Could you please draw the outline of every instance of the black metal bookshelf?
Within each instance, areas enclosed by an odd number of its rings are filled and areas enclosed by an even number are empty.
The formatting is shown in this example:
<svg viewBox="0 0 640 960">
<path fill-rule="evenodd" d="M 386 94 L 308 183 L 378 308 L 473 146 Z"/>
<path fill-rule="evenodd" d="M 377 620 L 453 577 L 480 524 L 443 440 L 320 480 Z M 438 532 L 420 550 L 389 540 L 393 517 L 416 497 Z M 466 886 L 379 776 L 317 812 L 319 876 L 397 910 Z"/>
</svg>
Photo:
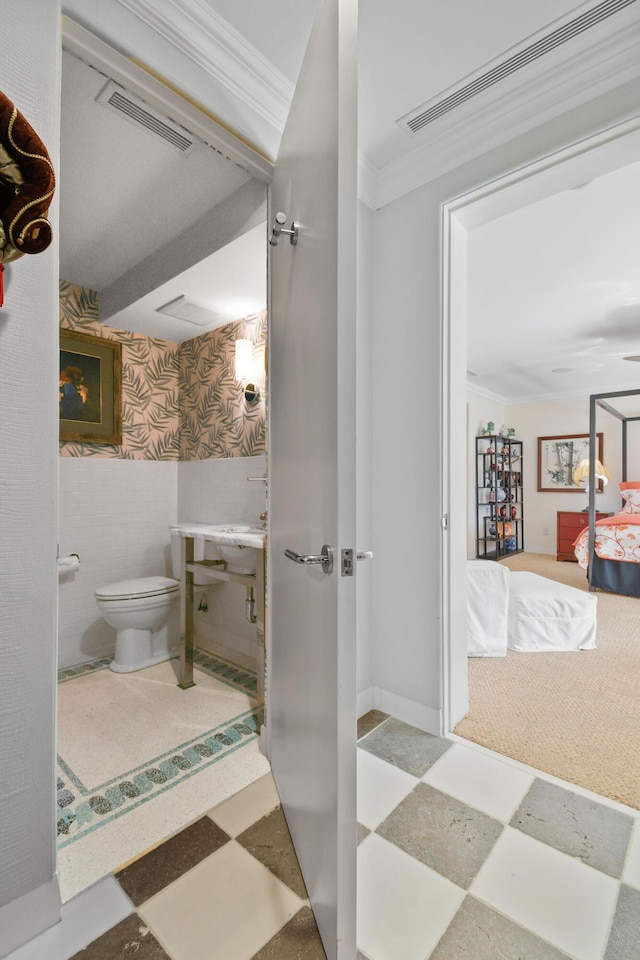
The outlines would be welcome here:
<svg viewBox="0 0 640 960">
<path fill-rule="evenodd" d="M 496 435 L 476 436 L 476 494 L 475 498 L 476 520 L 476 558 L 496 560 L 522 552 L 524 548 L 524 511 L 522 478 L 523 464 L 523 441 Z"/>
</svg>

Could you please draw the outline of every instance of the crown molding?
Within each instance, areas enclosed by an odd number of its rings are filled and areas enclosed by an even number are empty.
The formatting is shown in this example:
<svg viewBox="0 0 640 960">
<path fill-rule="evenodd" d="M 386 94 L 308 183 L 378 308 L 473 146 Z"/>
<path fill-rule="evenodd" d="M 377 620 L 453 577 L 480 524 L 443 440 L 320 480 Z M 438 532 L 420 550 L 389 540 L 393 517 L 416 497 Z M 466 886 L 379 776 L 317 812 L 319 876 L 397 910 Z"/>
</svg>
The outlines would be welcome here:
<svg viewBox="0 0 640 960">
<path fill-rule="evenodd" d="M 638 77 L 640 73 L 640 18 L 633 4 L 618 14 L 543 57 L 458 107 L 435 122 L 420 135 L 420 144 L 400 158 L 385 165 L 379 172 L 375 204 L 377 209 L 428 183 L 449 171 L 563 113 Z"/>
<path fill-rule="evenodd" d="M 263 55 L 208 6 L 199 0 L 118 0 L 118 2 L 200 67 L 232 94 L 253 110 L 281 136 L 288 114 L 294 87 Z"/>
<path fill-rule="evenodd" d="M 273 164 L 253 146 L 229 128 L 222 126 L 219 121 L 180 92 L 169 87 L 160 77 L 149 72 L 120 53 L 66 14 L 63 21 L 63 48 L 74 55 L 92 65 L 166 115 L 179 121 L 192 133 L 205 142 L 215 147 L 258 179 L 267 182 L 271 179 Z"/>
<path fill-rule="evenodd" d="M 493 402 L 503 406 L 507 405 L 511 401 L 506 397 L 498 394 L 472 382 L 473 381 L 467 380 L 467 395 L 476 397 Z"/>
</svg>

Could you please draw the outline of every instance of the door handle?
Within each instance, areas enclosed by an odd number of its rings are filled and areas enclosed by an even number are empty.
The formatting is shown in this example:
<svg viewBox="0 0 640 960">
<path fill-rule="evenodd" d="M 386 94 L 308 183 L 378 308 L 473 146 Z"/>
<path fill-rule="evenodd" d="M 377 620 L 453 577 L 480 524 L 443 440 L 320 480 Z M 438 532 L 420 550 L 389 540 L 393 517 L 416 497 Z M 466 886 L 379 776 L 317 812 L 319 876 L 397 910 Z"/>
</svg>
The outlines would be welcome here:
<svg viewBox="0 0 640 960">
<path fill-rule="evenodd" d="M 289 549 L 284 550 L 285 556 L 296 563 L 305 565 L 314 564 L 321 564 L 324 574 L 330 574 L 333 569 L 333 550 L 328 544 L 323 545 L 321 555 L 301 555 Z"/>
</svg>

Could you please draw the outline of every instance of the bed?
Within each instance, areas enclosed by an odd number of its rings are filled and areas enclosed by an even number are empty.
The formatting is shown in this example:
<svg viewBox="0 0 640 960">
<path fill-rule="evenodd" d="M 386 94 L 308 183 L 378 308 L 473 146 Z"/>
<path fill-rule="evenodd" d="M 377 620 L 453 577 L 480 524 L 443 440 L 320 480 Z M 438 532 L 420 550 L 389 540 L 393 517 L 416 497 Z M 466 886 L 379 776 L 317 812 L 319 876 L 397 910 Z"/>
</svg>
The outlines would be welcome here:
<svg viewBox="0 0 640 960">
<path fill-rule="evenodd" d="M 640 398 L 640 389 L 613 393 L 592 395 L 590 399 L 590 451 L 596 451 L 596 417 L 598 408 L 602 408 L 620 421 L 622 429 L 622 481 L 619 486 L 623 504 L 620 511 L 609 517 L 595 521 L 595 484 L 589 490 L 589 527 L 581 533 L 573 546 L 579 565 L 586 570 L 591 592 L 597 588 L 610 592 L 640 597 L 640 481 L 627 481 L 627 427 L 629 423 L 640 420 L 640 416 L 628 416 L 610 404 L 609 399 L 617 400 L 619 406 L 622 398 L 631 397 Z M 590 472 L 595 475 L 595 465 L 592 459 Z"/>
</svg>

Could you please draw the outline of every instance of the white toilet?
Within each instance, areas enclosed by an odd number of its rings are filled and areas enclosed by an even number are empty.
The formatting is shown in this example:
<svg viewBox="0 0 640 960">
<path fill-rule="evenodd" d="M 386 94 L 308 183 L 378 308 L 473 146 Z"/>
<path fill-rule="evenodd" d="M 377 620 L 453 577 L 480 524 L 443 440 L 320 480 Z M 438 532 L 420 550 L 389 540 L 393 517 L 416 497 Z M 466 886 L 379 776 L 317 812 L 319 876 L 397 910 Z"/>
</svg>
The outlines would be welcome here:
<svg viewBox="0 0 640 960">
<path fill-rule="evenodd" d="M 102 617 L 117 630 L 115 656 L 110 665 L 111 670 L 120 673 L 133 672 L 179 655 L 180 627 L 179 621 L 180 605 L 180 580 L 159 576 L 119 581 L 108 584 L 96 590 L 96 602 Z M 172 536 L 172 562 L 174 574 L 179 575 L 180 541 Z"/>
</svg>

